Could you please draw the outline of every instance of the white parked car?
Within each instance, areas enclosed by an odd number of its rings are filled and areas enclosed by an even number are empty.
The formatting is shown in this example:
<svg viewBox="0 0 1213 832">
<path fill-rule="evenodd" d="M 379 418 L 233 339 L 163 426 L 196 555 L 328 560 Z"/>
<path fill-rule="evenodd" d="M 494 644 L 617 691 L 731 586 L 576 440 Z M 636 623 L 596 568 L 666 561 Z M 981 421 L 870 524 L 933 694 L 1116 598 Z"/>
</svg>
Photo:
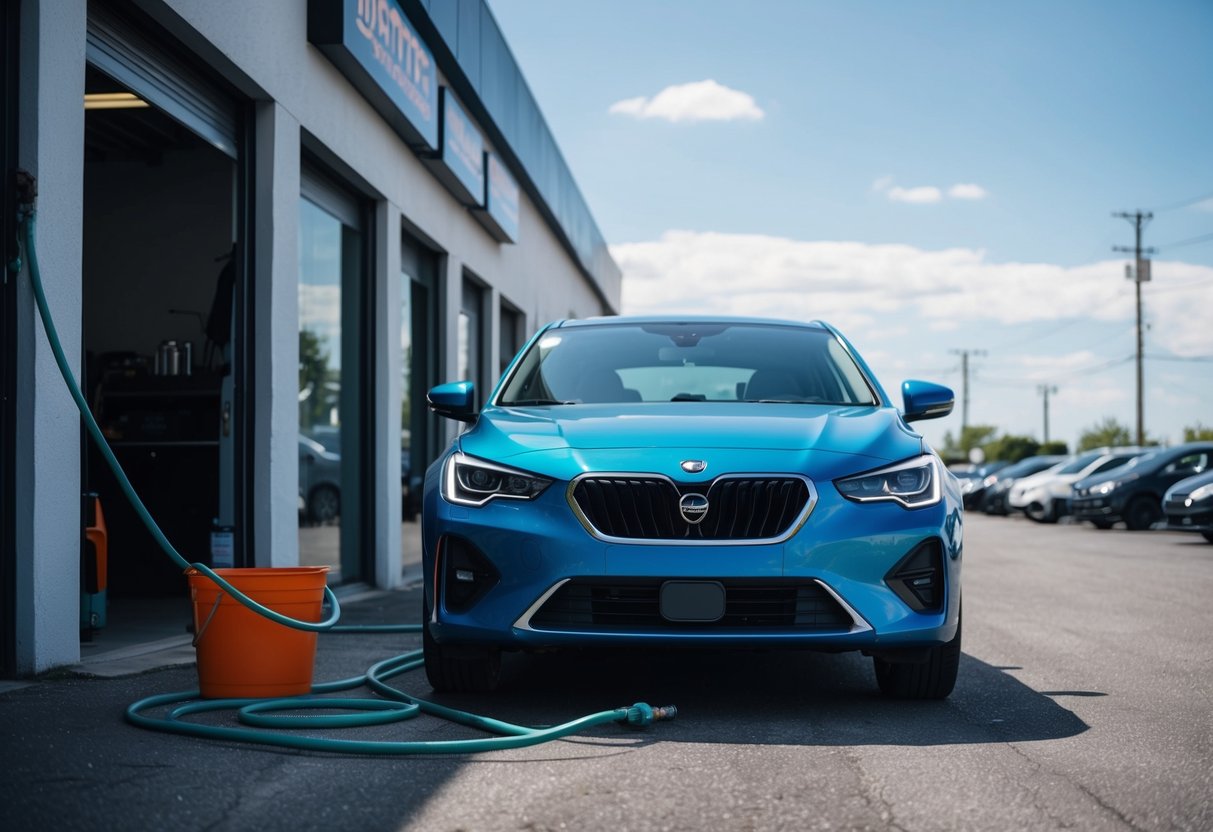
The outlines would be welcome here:
<svg viewBox="0 0 1213 832">
<path fill-rule="evenodd" d="M 1146 450 L 1135 446 L 1098 448 L 1078 454 L 1051 468 L 1018 481 L 1013 485 L 1009 497 L 1009 504 L 1012 509 L 1022 511 L 1031 519 L 1043 523 L 1052 523 L 1069 513 L 1068 504 L 1072 484 L 1088 476 L 1110 470 L 1125 464 Z"/>
</svg>

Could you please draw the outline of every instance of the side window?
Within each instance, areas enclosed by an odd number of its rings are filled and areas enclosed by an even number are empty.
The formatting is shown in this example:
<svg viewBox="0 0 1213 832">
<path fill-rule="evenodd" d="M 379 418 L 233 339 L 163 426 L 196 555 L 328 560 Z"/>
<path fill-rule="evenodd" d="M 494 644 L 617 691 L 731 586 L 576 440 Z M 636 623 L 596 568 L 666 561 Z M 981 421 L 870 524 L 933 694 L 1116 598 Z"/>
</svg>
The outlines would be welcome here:
<svg viewBox="0 0 1213 832">
<path fill-rule="evenodd" d="M 1093 474 L 1112 469 L 1123 465 L 1129 461 L 1128 458 L 1122 457 L 1118 457 L 1114 458 L 1111 458 L 1098 465 L 1092 473 Z"/>
<path fill-rule="evenodd" d="M 1165 473 L 1197 474 L 1203 472 L 1208 466 L 1208 453 L 1195 453 L 1184 456 L 1175 461 L 1165 469 Z"/>
</svg>

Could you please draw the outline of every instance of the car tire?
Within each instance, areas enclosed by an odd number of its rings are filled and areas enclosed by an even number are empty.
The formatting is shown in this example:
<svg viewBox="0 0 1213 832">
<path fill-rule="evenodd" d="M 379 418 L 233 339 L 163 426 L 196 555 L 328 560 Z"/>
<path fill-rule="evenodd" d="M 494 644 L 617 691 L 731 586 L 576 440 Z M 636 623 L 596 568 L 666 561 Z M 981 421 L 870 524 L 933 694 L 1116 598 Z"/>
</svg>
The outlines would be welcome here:
<svg viewBox="0 0 1213 832">
<path fill-rule="evenodd" d="M 954 688 L 957 677 L 961 647 L 962 626 L 959 619 L 953 639 L 944 644 L 931 648 L 926 661 L 915 663 L 890 662 L 878 657 L 873 657 L 875 674 L 881 694 L 887 698 L 924 700 L 946 698 Z"/>
<path fill-rule="evenodd" d="M 337 489 L 326 485 L 321 485 L 313 489 L 308 499 L 308 513 L 313 522 L 323 524 L 336 519 L 340 511 L 340 497 Z"/>
<path fill-rule="evenodd" d="M 1025 508 L 1025 513 L 1028 518 L 1036 522 L 1048 524 L 1056 522 L 1056 518 L 1050 509 L 1037 502 L 1034 502 Z"/>
<path fill-rule="evenodd" d="M 1213 531 L 1202 532 L 1202 535 L 1207 542 L 1213 543 Z"/>
<path fill-rule="evenodd" d="M 500 681 L 501 653 L 500 648 L 468 645 L 443 645 L 435 641 L 429 631 L 430 613 L 428 603 L 424 603 L 422 624 L 424 665 L 428 681 L 435 692 L 446 693 L 487 693 L 496 689 Z"/>
<path fill-rule="evenodd" d="M 1132 499 L 1126 507 L 1124 514 L 1124 520 L 1127 528 L 1132 531 L 1139 531 L 1148 530 L 1156 522 L 1164 518 L 1159 501 L 1145 494 Z"/>
</svg>

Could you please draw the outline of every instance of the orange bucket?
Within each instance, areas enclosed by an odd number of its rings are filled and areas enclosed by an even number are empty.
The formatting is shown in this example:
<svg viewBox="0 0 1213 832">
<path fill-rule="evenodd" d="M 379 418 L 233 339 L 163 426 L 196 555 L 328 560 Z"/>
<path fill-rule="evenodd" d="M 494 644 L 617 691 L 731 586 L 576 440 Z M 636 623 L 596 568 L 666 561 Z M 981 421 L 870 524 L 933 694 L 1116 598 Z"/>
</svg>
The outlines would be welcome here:
<svg viewBox="0 0 1213 832">
<path fill-rule="evenodd" d="M 259 615 L 231 597 L 206 576 L 192 569 L 187 573 L 193 605 L 196 654 L 201 696 L 208 698 L 259 698 L 300 695 L 312 691 L 317 633 L 290 628 Z M 282 615 L 308 622 L 320 621 L 328 566 L 311 567 L 215 569 L 216 573 L 250 598 Z"/>
</svg>

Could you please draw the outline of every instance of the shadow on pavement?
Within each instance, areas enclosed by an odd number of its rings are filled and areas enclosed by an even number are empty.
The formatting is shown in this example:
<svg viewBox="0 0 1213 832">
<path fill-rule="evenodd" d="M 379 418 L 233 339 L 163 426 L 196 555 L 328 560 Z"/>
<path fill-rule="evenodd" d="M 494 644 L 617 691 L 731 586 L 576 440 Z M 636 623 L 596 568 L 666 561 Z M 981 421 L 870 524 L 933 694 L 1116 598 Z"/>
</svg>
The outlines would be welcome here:
<svg viewBox="0 0 1213 832">
<path fill-rule="evenodd" d="M 642 735 L 653 741 L 812 745 L 941 745 L 1049 740 L 1073 736 L 1089 728 L 1082 720 L 1053 700 L 1052 696 L 1103 696 L 1089 691 L 1036 692 L 1005 671 L 967 655 L 963 655 L 957 687 L 948 700 L 921 702 L 886 700 L 878 692 L 870 660 L 853 653 L 835 655 L 801 652 L 626 650 L 507 656 L 502 689 L 490 696 L 439 696 L 430 694 L 423 676 L 410 677 L 408 688 L 442 703 L 525 724 L 550 724 L 598 710 L 644 701 L 654 706 L 673 704 L 680 710 L 676 722 L 657 726 Z"/>
</svg>

